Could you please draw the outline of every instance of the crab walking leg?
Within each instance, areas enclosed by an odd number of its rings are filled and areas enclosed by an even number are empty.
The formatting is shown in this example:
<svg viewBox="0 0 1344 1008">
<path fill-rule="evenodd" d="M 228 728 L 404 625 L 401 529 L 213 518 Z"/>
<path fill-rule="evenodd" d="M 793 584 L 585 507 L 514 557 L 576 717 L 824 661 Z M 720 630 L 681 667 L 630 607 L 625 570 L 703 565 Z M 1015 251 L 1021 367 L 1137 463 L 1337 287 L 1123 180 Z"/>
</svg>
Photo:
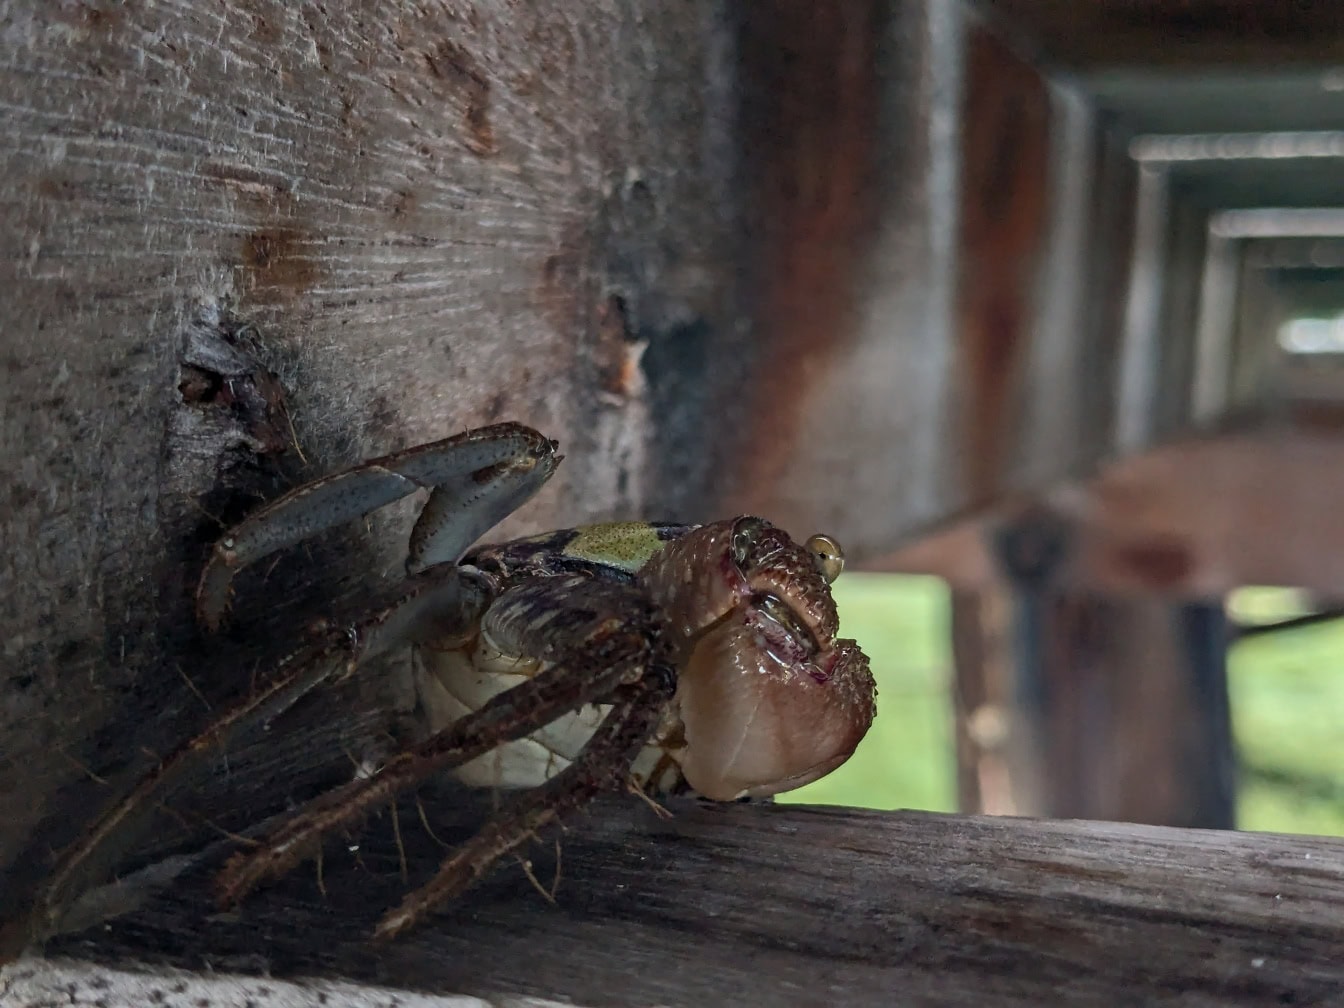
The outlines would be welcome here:
<svg viewBox="0 0 1344 1008">
<path fill-rule="evenodd" d="M 216 886 L 222 906 L 233 906 L 264 880 L 281 875 L 317 852 L 323 834 L 355 823 L 399 793 L 444 770 L 464 764 L 504 743 L 525 737 L 566 712 L 588 703 L 607 701 L 619 688 L 641 681 L 652 664 L 666 664 L 666 653 L 651 606 L 635 588 L 574 575 L 527 580 L 499 596 L 480 624 L 484 639 L 505 654 L 538 658 L 552 664 L 534 677 L 496 696 L 448 728 L 395 757 L 374 774 L 312 800 L 257 848 L 234 855 L 219 875 Z"/>
<path fill-rule="evenodd" d="M 412 534 L 408 572 L 417 572 L 439 563 L 455 563 L 470 544 L 528 499 L 550 478 L 560 460 L 555 443 L 522 424 L 506 423 L 472 430 L 444 440 L 399 451 L 297 488 L 242 521 L 218 541 L 202 573 L 197 592 L 197 615 L 203 626 L 216 630 L 228 609 L 232 580 L 237 571 L 275 551 L 384 506 L 425 487 L 434 490 Z"/>
<path fill-rule="evenodd" d="M 603 791 L 618 788 L 625 780 L 631 764 L 655 728 L 675 685 L 671 670 L 655 669 L 636 688 L 624 691 L 573 763 L 544 784 L 519 794 L 473 838 L 461 846 L 443 864 L 436 876 L 426 885 L 408 894 L 397 908 L 384 916 L 374 930 L 374 940 L 390 940 L 417 924 L 436 907 L 456 897 L 487 874 L 499 858 L 518 847 L 566 813 L 582 807 Z"/>
<path fill-rule="evenodd" d="M 483 585 L 454 567 L 444 567 L 409 582 L 401 596 L 388 606 L 357 623 L 325 633 L 322 639 L 285 657 L 266 686 L 219 717 L 207 729 L 164 760 L 131 793 L 106 814 L 62 860 L 43 896 L 44 919 L 37 923 L 45 935 L 59 929 L 60 917 L 79 894 L 87 876 L 115 865 L 126 852 L 138 846 L 164 800 L 217 758 L 238 735 L 275 719 L 316 688 L 351 675 L 362 662 L 423 636 L 428 625 L 440 633 L 473 625 L 488 599 Z"/>
</svg>

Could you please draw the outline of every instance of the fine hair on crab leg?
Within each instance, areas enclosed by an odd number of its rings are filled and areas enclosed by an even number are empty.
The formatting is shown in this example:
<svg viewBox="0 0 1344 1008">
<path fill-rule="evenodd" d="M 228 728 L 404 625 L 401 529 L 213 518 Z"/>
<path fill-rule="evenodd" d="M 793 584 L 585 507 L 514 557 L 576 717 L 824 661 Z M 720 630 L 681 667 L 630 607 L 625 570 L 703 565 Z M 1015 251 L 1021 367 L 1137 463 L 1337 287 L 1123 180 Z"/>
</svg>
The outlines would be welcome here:
<svg viewBox="0 0 1344 1008">
<path fill-rule="evenodd" d="M 631 764 L 656 727 L 665 704 L 671 697 L 675 684 L 671 669 L 654 667 L 640 684 L 624 689 L 574 762 L 543 784 L 516 795 L 473 837 L 450 855 L 430 882 L 408 894 L 397 908 L 384 915 L 374 930 L 374 940 L 390 940 L 418 923 L 436 907 L 456 897 L 487 874 L 500 857 L 518 847 L 566 813 L 584 806 L 603 791 L 619 788 L 628 774 Z"/>
<path fill-rule="evenodd" d="M 43 894 L 43 919 L 33 922 L 43 937 L 59 930 L 61 916 L 79 894 L 89 874 L 110 870 L 127 851 L 137 847 L 164 801 L 203 768 L 216 761 L 237 736 L 275 719 L 316 688 L 349 676 L 360 663 L 408 642 L 430 621 L 442 630 L 454 617 L 470 624 L 483 609 L 486 599 L 481 585 L 449 566 L 408 581 L 402 594 L 391 604 L 355 624 L 328 630 L 317 640 L 284 658 L 266 686 L 215 719 L 205 730 L 168 757 L 93 827 L 63 858 Z"/>
<path fill-rule="evenodd" d="M 219 874 L 217 888 L 222 905 L 233 905 L 264 880 L 281 875 L 315 853 L 324 833 L 356 823 L 371 811 L 439 771 L 459 766 L 505 743 L 527 736 L 565 713 L 586 704 L 606 701 L 618 690 L 640 681 L 652 665 L 665 663 L 667 654 L 651 606 L 635 587 L 575 575 L 526 580 L 498 597 L 481 621 L 482 634 L 503 653 L 539 658 L 551 664 L 536 676 L 497 695 L 444 730 L 391 759 L 374 774 L 311 800 L 257 848 L 236 854 Z"/>
<path fill-rule="evenodd" d="M 560 460 L 555 443 L 522 424 L 506 423 L 468 431 L 455 437 L 399 451 L 299 487 L 246 518 L 218 541 L 203 571 L 197 593 L 197 615 L 204 627 L 217 630 L 228 608 L 233 577 L 242 568 L 278 550 L 387 505 L 424 487 L 434 490 L 412 534 L 408 570 L 413 573 L 440 563 L 453 563 L 481 535 L 532 496 L 551 476 Z"/>
</svg>

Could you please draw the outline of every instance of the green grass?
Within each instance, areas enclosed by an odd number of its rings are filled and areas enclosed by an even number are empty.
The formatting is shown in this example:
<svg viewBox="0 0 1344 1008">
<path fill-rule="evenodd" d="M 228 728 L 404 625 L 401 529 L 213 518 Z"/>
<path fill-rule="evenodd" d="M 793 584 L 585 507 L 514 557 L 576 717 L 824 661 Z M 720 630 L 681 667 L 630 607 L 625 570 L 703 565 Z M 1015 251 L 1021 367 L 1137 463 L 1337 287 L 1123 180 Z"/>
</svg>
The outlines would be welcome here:
<svg viewBox="0 0 1344 1008">
<path fill-rule="evenodd" d="M 903 808 L 953 810 L 956 806 L 955 772 L 950 682 L 949 592 L 941 580 L 929 577 L 900 577 L 848 573 L 834 584 L 843 635 L 855 638 L 870 656 L 878 687 L 878 715 L 869 733 L 846 765 L 821 780 L 780 797 L 780 801 L 857 806 L 882 809 Z"/>
<path fill-rule="evenodd" d="M 937 578 L 846 574 L 834 586 L 845 635 L 855 637 L 871 656 L 879 687 L 878 720 L 851 760 L 825 779 L 781 797 L 783 801 L 881 808 L 955 809 L 956 804 L 948 590 Z M 1237 821 L 1241 829 L 1344 835 L 1344 620 L 1244 641 L 1232 647 L 1229 657 L 1229 684 L 1236 741 L 1241 762 Z M 1301 594 L 1287 589 L 1255 588 L 1235 592 L 1228 606 L 1239 622 L 1267 622 L 1299 614 L 1304 604 Z"/>
<path fill-rule="evenodd" d="M 1228 675 L 1235 735 L 1241 766 L 1237 824 L 1241 829 L 1344 835 L 1344 621 L 1336 621 L 1241 641 L 1230 650 Z M 1302 600 L 1298 594 L 1286 589 L 1254 588 L 1234 592 L 1229 609 L 1243 622 L 1268 622 L 1302 614 Z"/>
</svg>

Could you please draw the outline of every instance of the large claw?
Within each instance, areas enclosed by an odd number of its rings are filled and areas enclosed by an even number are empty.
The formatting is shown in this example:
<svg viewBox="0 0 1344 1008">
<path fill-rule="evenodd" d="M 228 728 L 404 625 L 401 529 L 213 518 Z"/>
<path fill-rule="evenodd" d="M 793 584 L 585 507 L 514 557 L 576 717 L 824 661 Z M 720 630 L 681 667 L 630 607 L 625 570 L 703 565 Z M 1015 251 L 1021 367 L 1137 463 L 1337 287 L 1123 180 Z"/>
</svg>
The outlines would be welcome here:
<svg viewBox="0 0 1344 1008">
<path fill-rule="evenodd" d="M 556 453 L 557 445 L 531 428 L 513 422 L 473 429 L 450 438 L 396 452 L 296 488 L 231 529 L 216 544 L 202 574 L 197 593 L 197 617 L 210 631 L 218 628 L 228 608 L 232 580 L 237 571 L 277 550 L 388 504 L 423 487 L 433 491 L 413 531 L 407 563 L 409 572 L 417 572 L 439 563 L 456 562 L 471 544 L 535 493 L 549 479 L 562 457 Z"/>
<path fill-rule="evenodd" d="M 641 572 L 641 582 L 662 611 L 686 632 L 680 646 L 678 686 L 674 703 L 682 722 L 685 745 L 677 758 L 687 782 L 696 792 L 715 800 L 772 795 L 797 788 L 830 772 L 850 757 L 874 718 L 876 689 L 867 658 L 853 640 L 836 639 L 839 622 L 829 583 L 843 564 L 843 555 L 830 537 L 814 536 L 804 546 L 760 518 L 745 517 L 705 525 L 669 543 Z"/>
</svg>

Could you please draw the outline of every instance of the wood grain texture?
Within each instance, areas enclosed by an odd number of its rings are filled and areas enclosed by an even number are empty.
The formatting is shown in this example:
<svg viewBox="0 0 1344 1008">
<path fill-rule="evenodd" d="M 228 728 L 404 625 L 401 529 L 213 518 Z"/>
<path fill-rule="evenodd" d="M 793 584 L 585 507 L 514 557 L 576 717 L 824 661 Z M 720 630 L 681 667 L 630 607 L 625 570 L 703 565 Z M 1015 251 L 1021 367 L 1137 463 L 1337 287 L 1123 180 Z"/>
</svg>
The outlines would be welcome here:
<svg viewBox="0 0 1344 1008">
<path fill-rule="evenodd" d="M 731 422 L 734 402 L 713 383 L 718 360 L 749 367 L 753 355 L 730 303 L 733 205 L 727 32 L 712 7 L 494 3 L 60 2 L 0 2 L 4 140 L 0 144 L 0 285 L 4 290 L 0 553 L 5 685 L 0 701 L 0 878 L 12 900 L 79 828 L 79 820 L 198 726 L 206 707 L 239 695 L 276 647 L 314 615 L 390 585 L 399 575 L 406 508 L 293 554 L 243 592 L 245 637 L 220 650 L 197 639 L 188 598 L 208 540 L 227 522 L 291 485 L 368 456 L 496 419 L 526 420 L 562 440 L 569 460 L 541 500 L 507 528 L 515 532 L 656 509 L 693 518 L 713 514 L 710 478 L 728 441 L 707 444 L 700 428 L 660 434 L 652 409 L 682 387 L 703 385 L 716 418 Z M 679 357 L 689 331 L 699 332 L 701 356 Z M 641 371 L 641 353 L 661 366 Z"/>
<path fill-rule="evenodd" d="M 961 163 L 962 174 L 956 335 L 960 440 L 966 448 L 961 460 L 969 501 L 973 507 L 1000 495 L 1014 458 L 1012 447 L 1031 393 L 1022 375 L 1031 348 L 1038 307 L 1035 300 L 1046 236 L 1049 185 L 1048 156 L 1052 138 L 1050 92 L 1039 74 L 979 25 L 967 39 Z"/>
<path fill-rule="evenodd" d="M 344 845 L 328 844 L 322 896 L 310 867 L 246 903 L 236 915 L 212 915 L 196 869 L 134 914 L 49 946 L 50 955 L 118 966 L 152 962 L 166 992 L 177 979 L 165 966 L 310 982 L 354 979 L 403 991 L 497 998 L 523 994 L 592 1005 L 826 1004 L 995 1005 L 1334 1005 L 1344 995 L 1344 844 L 1334 840 L 1089 823 L 676 802 L 666 822 L 630 796 L 605 802 L 564 835 L 556 903 L 550 904 L 510 865 L 422 930 L 376 950 L 365 940 L 372 921 L 403 891 L 387 816 Z M 401 813 L 412 879 L 423 878 L 442 855 L 407 805 Z M 477 810 L 427 796 L 428 816 L 441 838 L 452 839 Z M 543 886 L 553 881 L 554 859 L 548 839 L 527 853 Z M 10 967 L 4 979 L 17 985 L 31 961 Z"/>
</svg>

